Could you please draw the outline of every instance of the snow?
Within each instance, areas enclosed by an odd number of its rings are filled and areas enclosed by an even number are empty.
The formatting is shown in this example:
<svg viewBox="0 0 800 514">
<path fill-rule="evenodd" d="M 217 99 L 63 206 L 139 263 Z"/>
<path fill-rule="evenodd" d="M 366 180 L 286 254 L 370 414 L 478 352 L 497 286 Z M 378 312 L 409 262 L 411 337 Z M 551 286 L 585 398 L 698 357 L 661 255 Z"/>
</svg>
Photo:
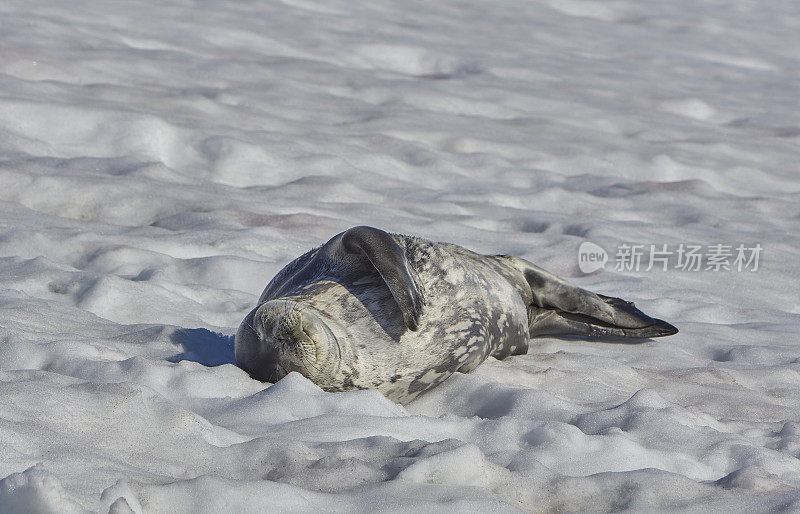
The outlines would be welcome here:
<svg viewBox="0 0 800 514">
<path fill-rule="evenodd" d="M 799 176 L 800 11 L 794 2 L 511 0 L 500 2 L 203 1 L 5 1 L 0 4 L 0 505 L 0 512 L 60 512 L 465 511 L 743 511 L 800 510 L 800 423 Z M 362 224 L 459 244 L 479 252 L 517 254 L 588 289 L 625 298 L 681 328 L 676 336 L 632 345 L 549 338 L 536 340 L 526 356 L 487 361 L 472 374 L 455 376 L 404 409 L 373 390 L 328 394 L 295 373 L 273 386 L 255 381 L 233 365 L 233 333 L 270 278 L 290 260 L 348 227 Z M 577 248 L 587 240 L 609 251 L 625 244 L 761 244 L 764 249 L 758 271 L 617 271 L 611 266 L 585 277 L 578 269 Z"/>
</svg>

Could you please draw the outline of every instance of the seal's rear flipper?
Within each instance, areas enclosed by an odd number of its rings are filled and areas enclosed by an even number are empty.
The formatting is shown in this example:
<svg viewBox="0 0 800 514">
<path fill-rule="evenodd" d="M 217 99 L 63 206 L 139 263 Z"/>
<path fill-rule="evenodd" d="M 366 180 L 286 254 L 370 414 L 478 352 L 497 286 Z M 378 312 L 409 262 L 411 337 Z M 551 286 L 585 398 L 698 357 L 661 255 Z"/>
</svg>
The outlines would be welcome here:
<svg viewBox="0 0 800 514">
<path fill-rule="evenodd" d="M 660 319 L 651 318 L 640 311 L 636 309 L 644 318 L 648 319 L 651 324 L 638 328 L 629 328 L 617 326 L 592 317 L 587 315 L 531 306 L 529 310 L 529 337 L 535 337 L 551 335 L 575 335 L 589 337 L 624 338 L 648 338 L 668 336 L 677 333 L 678 329 L 672 325 Z M 615 298 L 613 300 L 623 301 Z"/>
<path fill-rule="evenodd" d="M 672 335 L 678 332 L 677 328 L 662 320 L 650 317 L 634 306 L 633 302 L 597 294 L 577 287 L 554 275 L 522 259 L 507 257 L 523 274 L 530 288 L 532 297 L 529 309 L 529 333 L 531 337 L 550 335 L 577 335 L 591 337 L 649 338 Z"/>
</svg>

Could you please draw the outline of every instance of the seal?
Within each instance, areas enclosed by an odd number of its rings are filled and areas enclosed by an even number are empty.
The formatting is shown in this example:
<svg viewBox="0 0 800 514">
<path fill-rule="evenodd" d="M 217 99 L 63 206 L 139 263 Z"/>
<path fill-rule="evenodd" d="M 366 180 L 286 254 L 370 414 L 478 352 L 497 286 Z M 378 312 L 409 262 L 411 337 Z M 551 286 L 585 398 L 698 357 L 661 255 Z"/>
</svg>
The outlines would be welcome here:
<svg viewBox="0 0 800 514">
<path fill-rule="evenodd" d="M 530 338 L 545 336 L 582 336 L 592 338 L 650 338 L 675 334 L 678 330 L 667 322 L 647 316 L 630 302 L 581 289 L 521 258 L 505 255 L 482 255 L 453 244 L 432 242 L 421 238 L 388 233 L 372 227 L 358 226 L 338 234 L 322 246 L 308 252 L 291 262 L 268 283 L 256 306 L 242 321 L 235 338 L 235 363 L 257 380 L 273 382 L 296 370 L 326 391 L 376 388 L 393 401 L 406 404 L 457 372 L 469 373 L 491 355 L 499 359 L 527 353 Z"/>
</svg>

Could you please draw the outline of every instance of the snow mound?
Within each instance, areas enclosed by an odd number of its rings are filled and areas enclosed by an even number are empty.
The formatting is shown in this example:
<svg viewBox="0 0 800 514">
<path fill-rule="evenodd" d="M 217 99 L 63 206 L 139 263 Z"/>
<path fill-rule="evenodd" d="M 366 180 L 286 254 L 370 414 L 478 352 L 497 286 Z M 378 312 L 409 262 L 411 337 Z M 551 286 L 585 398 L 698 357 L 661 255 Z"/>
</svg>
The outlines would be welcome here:
<svg viewBox="0 0 800 514">
<path fill-rule="evenodd" d="M 23 472 L 11 474 L 0 481 L 0 510 L 7 513 L 24 512 L 33 514 L 66 513 L 83 513 L 88 512 L 68 494 L 58 479 L 46 470 L 41 463 L 27 469 Z"/>
</svg>

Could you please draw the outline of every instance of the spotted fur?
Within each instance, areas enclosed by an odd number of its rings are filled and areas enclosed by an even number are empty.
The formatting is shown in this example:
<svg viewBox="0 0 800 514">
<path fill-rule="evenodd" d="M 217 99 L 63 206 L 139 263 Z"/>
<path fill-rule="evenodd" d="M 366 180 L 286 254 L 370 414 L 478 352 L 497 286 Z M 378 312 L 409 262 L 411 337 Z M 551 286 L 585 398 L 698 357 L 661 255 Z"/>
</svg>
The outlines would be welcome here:
<svg viewBox="0 0 800 514">
<path fill-rule="evenodd" d="M 322 247 L 310 251 L 286 266 L 267 286 L 256 307 L 243 322 L 236 337 L 236 359 L 238 364 L 256 378 L 273 381 L 295 369 L 328 391 L 375 388 L 391 399 L 403 403 L 411 401 L 457 372 L 470 372 L 491 355 L 499 359 L 526 353 L 534 319 L 549 300 L 529 285 L 537 280 L 547 282 L 549 295 L 559 301 L 559 295 L 573 302 L 573 296 L 590 295 L 605 309 L 607 304 L 594 294 L 578 289 L 516 257 L 480 255 L 453 244 L 437 243 L 414 237 L 392 234 L 414 286 L 424 300 L 424 312 L 413 330 L 383 276 L 363 257 L 343 252 L 341 240 L 344 233 L 336 236 Z M 284 334 L 300 333 L 302 341 L 292 351 L 305 351 L 309 340 L 296 324 L 298 312 L 315 323 L 316 358 L 288 359 Z M 526 273 L 537 274 L 532 280 Z"/>
</svg>

